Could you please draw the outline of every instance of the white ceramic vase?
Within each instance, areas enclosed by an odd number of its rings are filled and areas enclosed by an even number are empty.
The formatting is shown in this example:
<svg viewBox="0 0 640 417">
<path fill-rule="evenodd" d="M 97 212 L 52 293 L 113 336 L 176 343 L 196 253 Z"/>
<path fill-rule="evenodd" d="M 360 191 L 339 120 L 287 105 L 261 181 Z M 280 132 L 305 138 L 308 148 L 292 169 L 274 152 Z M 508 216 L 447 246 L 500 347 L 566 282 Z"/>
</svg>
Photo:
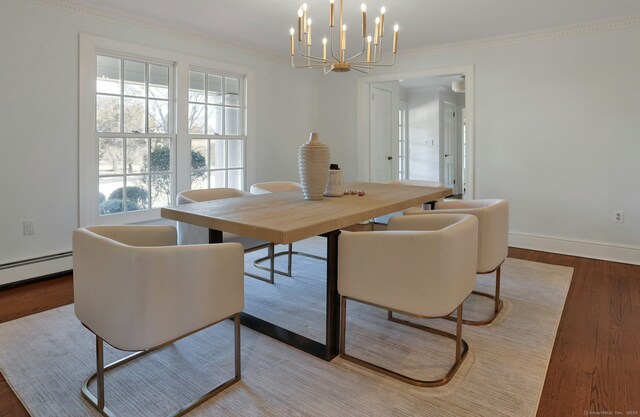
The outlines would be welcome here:
<svg viewBox="0 0 640 417">
<path fill-rule="evenodd" d="M 318 140 L 318 136 L 315 132 L 310 134 L 309 140 L 299 148 L 298 155 L 298 161 L 300 180 L 304 198 L 310 200 L 322 200 L 329 174 L 329 149 L 327 145 L 322 143 Z"/>
</svg>

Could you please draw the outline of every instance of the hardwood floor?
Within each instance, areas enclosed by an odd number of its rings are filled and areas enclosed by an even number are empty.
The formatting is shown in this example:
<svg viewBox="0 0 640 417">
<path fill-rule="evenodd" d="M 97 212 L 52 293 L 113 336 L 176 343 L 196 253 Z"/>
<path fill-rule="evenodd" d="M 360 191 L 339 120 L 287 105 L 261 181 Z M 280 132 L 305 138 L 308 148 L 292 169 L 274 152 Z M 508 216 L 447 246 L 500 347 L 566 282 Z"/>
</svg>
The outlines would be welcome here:
<svg viewBox="0 0 640 417">
<path fill-rule="evenodd" d="M 513 248 L 509 248 L 509 257 L 544 263 L 574 267 L 574 273 L 556 338 L 537 415 L 539 417 L 566 417 L 592 415 L 640 416 L 640 266 L 629 265 Z M 64 277 L 0 291 L 0 323 L 70 303 L 73 299 L 72 276 Z M 28 417 L 27 413 L 2 377 L 0 377 L 0 417 Z"/>
</svg>

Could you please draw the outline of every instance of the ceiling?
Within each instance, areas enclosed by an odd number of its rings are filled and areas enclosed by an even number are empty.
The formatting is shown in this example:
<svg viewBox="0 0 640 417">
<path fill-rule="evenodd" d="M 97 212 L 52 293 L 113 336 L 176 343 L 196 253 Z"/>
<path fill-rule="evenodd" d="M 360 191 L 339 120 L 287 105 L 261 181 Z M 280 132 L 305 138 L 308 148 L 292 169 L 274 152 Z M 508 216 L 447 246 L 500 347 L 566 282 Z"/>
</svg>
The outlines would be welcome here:
<svg viewBox="0 0 640 417">
<path fill-rule="evenodd" d="M 389 43 L 393 23 L 400 24 L 399 51 L 403 50 L 476 40 L 486 38 L 581 24 L 591 22 L 640 16 L 640 1 L 636 0 L 388 0 L 367 1 L 370 28 L 379 8 L 384 5 L 387 10 L 385 22 L 385 38 Z M 289 28 L 296 23 L 296 13 L 303 1 L 282 0 L 153 0 L 69 0 L 68 2 L 107 12 L 111 14 L 161 26 L 215 40 L 287 56 L 289 51 L 288 34 Z M 326 32 L 328 24 L 329 0 L 306 0 L 309 6 L 309 15 L 314 21 L 314 35 L 318 41 Z M 360 25 L 359 14 L 361 1 L 344 0 L 345 20 L 355 35 L 347 37 L 355 43 Z M 336 10 L 340 3 L 336 0 Z"/>
</svg>

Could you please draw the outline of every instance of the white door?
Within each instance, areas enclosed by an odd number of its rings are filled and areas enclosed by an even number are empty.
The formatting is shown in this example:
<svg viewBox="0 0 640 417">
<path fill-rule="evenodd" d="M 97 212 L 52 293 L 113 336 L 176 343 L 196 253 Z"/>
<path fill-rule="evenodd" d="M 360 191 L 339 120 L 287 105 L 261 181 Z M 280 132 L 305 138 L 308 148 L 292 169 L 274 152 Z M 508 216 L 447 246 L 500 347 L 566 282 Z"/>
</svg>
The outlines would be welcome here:
<svg viewBox="0 0 640 417">
<path fill-rule="evenodd" d="M 443 133 L 443 178 L 442 182 L 448 187 L 452 188 L 454 191 L 454 195 L 458 193 L 456 186 L 456 172 L 455 168 L 456 154 L 456 118 L 455 120 L 456 105 L 446 101 L 444 102 Z"/>
<path fill-rule="evenodd" d="M 392 146 L 393 138 L 392 95 L 391 91 L 386 90 L 376 87 L 371 87 L 370 96 L 370 181 L 375 182 L 385 182 L 393 179 L 393 157 Z"/>
</svg>

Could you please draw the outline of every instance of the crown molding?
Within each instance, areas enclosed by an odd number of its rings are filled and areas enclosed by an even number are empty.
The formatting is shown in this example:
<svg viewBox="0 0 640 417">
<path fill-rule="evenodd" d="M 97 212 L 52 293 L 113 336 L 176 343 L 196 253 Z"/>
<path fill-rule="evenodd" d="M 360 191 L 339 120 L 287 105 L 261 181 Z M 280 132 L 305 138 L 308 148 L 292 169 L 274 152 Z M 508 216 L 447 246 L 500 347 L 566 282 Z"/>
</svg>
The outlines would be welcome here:
<svg viewBox="0 0 640 417">
<path fill-rule="evenodd" d="M 604 32 L 628 29 L 640 27 L 640 16 L 635 16 L 622 19 L 612 19 L 597 21 L 576 25 L 566 26 L 520 33 L 477 40 L 445 44 L 427 47 L 423 47 L 410 49 L 403 52 L 403 56 L 410 56 L 467 51 L 516 45 L 520 44 L 565 38 Z"/>
<path fill-rule="evenodd" d="M 126 16 L 99 10 L 86 6 L 77 4 L 67 0 L 27 0 L 33 3 L 84 14 L 103 19 L 135 26 L 140 27 L 147 30 L 151 30 L 185 38 L 191 41 L 195 41 L 207 43 L 212 43 L 221 48 L 231 48 L 250 55 L 275 62 L 290 62 L 281 55 L 274 52 L 234 43 L 227 40 L 223 40 L 204 35 L 200 32 L 168 28 L 150 21 L 143 19 L 127 17 Z"/>
<path fill-rule="evenodd" d="M 620 19 L 613 19 L 594 21 L 582 24 L 545 29 L 470 41 L 460 42 L 408 49 L 402 52 L 402 56 L 428 55 L 432 54 L 458 52 L 508 46 L 591 34 L 640 27 L 640 16 L 633 16 Z M 32 3 L 41 4 L 85 14 L 104 19 L 137 26 L 148 29 L 186 38 L 190 40 L 213 43 L 222 48 L 230 47 L 273 62 L 289 62 L 288 58 L 284 58 L 282 54 L 231 42 L 206 36 L 201 33 L 185 30 L 171 29 L 143 19 L 137 19 L 99 10 L 74 3 L 69 0 L 26 0 Z"/>
</svg>

